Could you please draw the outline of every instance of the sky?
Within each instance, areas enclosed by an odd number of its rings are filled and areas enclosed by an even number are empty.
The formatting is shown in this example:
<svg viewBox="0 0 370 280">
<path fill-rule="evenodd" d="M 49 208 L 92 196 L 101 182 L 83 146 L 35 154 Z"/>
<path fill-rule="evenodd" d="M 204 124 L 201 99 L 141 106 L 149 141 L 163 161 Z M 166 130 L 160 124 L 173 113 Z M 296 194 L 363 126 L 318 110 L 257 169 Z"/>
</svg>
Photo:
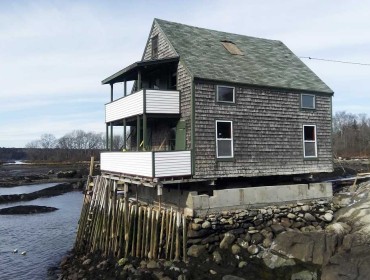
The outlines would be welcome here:
<svg viewBox="0 0 370 280">
<path fill-rule="evenodd" d="M 51 133 L 58 138 L 73 130 L 81 129 L 86 131 L 105 132 L 104 105 L 110 98 L 110 87 L 100 84 L 102 80 L 132 63 L 140 60 L 149 34 L 153 19 L 157 18 L 210 29 L 282 41 L 299 57 L 310 57 L 370 64 L 370 1 L 313 0 L 229 1 L 174 0 L 170 1 L 77 1 L 55 1 L 51 0 L 13 1 L 0 0 L 0 147 L 23 147 L 32 140 L 39 139 L 42 134 Z M 301 58 L 334 92 L 333 111 L 346 111 L 350 113 L 364 113 L 370 116 L 370 66 L 329 62 Z"/>
</svg>

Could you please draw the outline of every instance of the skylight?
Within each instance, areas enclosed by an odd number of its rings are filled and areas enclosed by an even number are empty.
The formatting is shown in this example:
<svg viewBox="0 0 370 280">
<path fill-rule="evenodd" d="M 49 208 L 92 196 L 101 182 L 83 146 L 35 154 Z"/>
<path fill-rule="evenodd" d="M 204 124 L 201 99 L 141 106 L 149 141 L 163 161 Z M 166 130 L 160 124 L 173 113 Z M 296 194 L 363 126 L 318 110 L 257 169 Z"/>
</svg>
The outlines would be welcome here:
<svg viewBox="0 0 370 280">
<path fill-rule="evenodd" d="M 220 42 L 222 43 L 222 44 L 229 53 L 235 55 L 244 55 L 244 53 L 237 47 L 235 43 L 234 43 L 230 41 L 224 40 Z"/>
</svg>

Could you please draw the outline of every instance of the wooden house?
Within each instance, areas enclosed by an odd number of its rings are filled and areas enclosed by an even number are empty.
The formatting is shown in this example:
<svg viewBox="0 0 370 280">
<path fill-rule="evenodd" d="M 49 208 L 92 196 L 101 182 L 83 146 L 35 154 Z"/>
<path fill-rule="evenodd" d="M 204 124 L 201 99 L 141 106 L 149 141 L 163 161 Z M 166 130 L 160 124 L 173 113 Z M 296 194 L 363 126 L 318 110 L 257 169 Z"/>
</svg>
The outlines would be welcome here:
<svg viewBox="0 0 370 280">
<path fill-rule="evenodd" d="M 204 181 L 212 181 L 222 178 L 251 177 L 331 172 L 333 168 L 331 134 L 333 91 L 280 41 L 257 38 L 205 29 L 162 20 L 154 19 L 141 61 L 129 65 L 101 82 L 111 86 L 111 101 L 105 105 L 105 117 L 108 151 L 101 154 L 101 169 L 104 174 L 115 176 L 134 184 L 153 186 L 159 184 Z M 112 151 L 113 127 L 121 126 L 124 139 L 123 147 L 118 151 Z M 135 81 L 132 92 L 127 92 L 127 81 Z M 113 91 L 116 83 L 122 83 L 125 90 Z"/>
</svg>

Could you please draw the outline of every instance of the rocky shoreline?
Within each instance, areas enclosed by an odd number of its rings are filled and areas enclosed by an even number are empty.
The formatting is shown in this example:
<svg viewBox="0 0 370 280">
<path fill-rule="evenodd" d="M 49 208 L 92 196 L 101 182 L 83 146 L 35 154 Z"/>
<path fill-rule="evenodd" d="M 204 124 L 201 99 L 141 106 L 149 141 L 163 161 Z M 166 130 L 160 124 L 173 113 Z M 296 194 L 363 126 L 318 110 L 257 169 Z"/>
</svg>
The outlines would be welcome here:
<svg viewBox="0 0 370 280">
<path fill-rule="evenodd" d="M 19 206 L 9 207 L 0 209 L 0 215 L 14 215 L 23 214 L 21 215 L 28 214 L 32 214 L 45 213 L 54 211 L 58 210 L 58 208 L 45 206 L 31 205 L 21 205 Z"/>
<path fill-rule="evenodd" d="M 197 217 L 189 221 L 188 238 L 188 262 L 172 262 L 163 260 L 115 259 L 103 256 L 98 252 L 84 255 L 74 251 L 62 261 L 57 279 L 222 279 L 226 280 L 259 279 L 300 279 L 311 280 L 322 279 L 326 280 L 367 279 L 370 271 L 370 220 L 368 216 L 370 212 L 370 182 L 363 182 L 353 189 L 347 189 L 335 195 L 332 201 L 299 202 L 286 205 L 279 205 L 209 214 L 202 217 Z"/>
</svg>

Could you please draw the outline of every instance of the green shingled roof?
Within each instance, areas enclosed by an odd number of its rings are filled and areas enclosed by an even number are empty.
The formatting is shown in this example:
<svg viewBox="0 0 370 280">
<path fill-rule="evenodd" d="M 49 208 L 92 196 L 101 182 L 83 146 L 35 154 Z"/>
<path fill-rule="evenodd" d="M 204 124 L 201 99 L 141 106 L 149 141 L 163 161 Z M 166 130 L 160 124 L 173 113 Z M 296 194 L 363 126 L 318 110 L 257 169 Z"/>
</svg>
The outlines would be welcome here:
<svg viewBox="0 0 370 280">
<path fill-rule="evenodd" d="M 158 19 L 155 19 L 171 44 L 194 77 L 198 78 L 244 84 L 320 92 L 332 94 L 332 90 L 318 77 L 295 55 L 280 41 L 264 39 L 228 33 L 190 26 Z M 234 55 L 229 53 L 222 44 L 221 41 L 232 41 L 245 55 Z"/>
</svg>

